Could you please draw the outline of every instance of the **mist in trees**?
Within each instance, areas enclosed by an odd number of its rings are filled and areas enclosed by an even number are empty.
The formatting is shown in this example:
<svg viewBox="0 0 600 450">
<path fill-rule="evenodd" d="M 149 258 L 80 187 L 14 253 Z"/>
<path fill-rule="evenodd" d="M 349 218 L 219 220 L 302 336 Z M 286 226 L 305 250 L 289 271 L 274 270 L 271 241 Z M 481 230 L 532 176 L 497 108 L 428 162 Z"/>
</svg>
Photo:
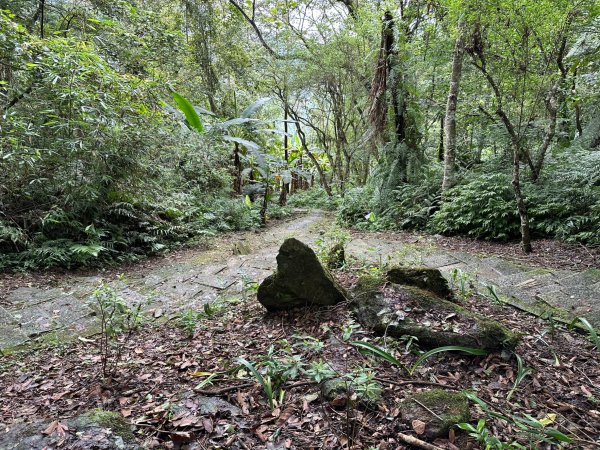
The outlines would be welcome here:
<svg viewBox="0 0 600 450">
<path fill-rule="evenodd" d="M 597 2 L 564 0 L 381 2 L 319 0 L 313 1 L 228 0 L 116 1 L 25 0 L 0 2 L 0 174 L 0 267 L 5 269 L 85 265 L 130 260 L 199 240 L 218 231 L 252 228 L 286 215 L 297 205 L 336 209 L 339 222 L 366 229 L 412 229 L 498 240 L 521 239 L 524 252 L 535 251 L 535 237 L 548 237 L 590 245 L 600 244 L 600 139 L 599 93 L 600 9 Z"/>
</svg>

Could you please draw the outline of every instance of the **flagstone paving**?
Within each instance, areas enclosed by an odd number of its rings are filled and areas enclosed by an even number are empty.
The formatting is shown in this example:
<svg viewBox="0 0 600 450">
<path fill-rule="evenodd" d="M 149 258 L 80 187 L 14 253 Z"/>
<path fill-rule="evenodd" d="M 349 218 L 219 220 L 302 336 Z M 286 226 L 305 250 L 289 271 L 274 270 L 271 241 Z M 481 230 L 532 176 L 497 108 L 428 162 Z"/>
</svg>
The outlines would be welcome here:
<svg viewBox="0 0 600 450">
<path fill-rule="evenodd" d="M 108 282 L 128 304 L 143 303 L 148 313 L 156 317 L 171 317 L 186 309 L 197 308 L 216 299 L 242 295 L 250 282 L 260 282 L 275 269 L 278 248 L 285 238 L 293 236 L 316 248 L 324 233 L 333 226 L 334 218 L 326 213 L 313 211 L 293 220 L 281 223 L 261 231 L 234 234 L 218 239 L 215 248 L 204 252 L 190 250 L 189 256 L 177 261 L 167 258 L 148 271 L 129 270 L 124 279 Z M 366 235 L 349 240 L 346 247 L 346 254 L 365 263 L 387 266 L 397 264 L 422 265 L 439 268 L 443 274 L 458 286 L 461 279 L 477 288 L 482 293 L 490 292 L 488 286 L 495 286 L 495 291 L 503 301 L 535 314 L 569 322 L 573 317 L 584 316 L 595 326 L 600 326 L 600 270 L 592 269 L 581 272 L 530 267 L 497 257 L 444 250 L 437 247 L 432 238 L 413 244 Z M 68 277 L 56 285 L 18 288 L 9 292 L 0 309 L 0 349 L 17 349 L 41 342 L 61 342 L 92 334 L 98 331 L 98 320 L 88 300 L 101 279 L 100 271 L 98 276 Z"/>
</svg>

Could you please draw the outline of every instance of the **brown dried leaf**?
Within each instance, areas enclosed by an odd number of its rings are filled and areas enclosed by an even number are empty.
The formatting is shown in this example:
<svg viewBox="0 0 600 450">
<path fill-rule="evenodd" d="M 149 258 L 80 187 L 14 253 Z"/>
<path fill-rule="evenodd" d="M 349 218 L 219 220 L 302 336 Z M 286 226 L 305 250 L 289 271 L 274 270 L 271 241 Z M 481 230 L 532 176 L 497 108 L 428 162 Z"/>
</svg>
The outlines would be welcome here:
<svg viewBox="0 0 600 450">
<path fill-rule="evenodd" d="M 426 427 L 427 424 L 420 420 L 416 419 L 414 420 L 413 420 L 411 424 L 413 429 L 417 434 L 417 435 L 421 435 L 424 434 Z"/>
</svg>

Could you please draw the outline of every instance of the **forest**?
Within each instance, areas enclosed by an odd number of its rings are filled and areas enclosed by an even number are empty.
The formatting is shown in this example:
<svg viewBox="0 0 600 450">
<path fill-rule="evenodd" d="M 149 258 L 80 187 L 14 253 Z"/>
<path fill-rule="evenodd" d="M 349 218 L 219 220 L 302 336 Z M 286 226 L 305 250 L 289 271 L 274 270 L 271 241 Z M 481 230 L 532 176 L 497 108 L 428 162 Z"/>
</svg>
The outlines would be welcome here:
<svg viewBox="0 0 600 450">
<path fill-rule="evenodd" d="M 14 403 L 24 394 L 31 412 L 56 419 L 42 427 L 41 441 L 0 440 L 0 448 L 597 448 L 600 445 L 600 3 L 597 0 L 0 0 L 0 405 L 3 421 L 12 422 Z M 385 325 L 384 337 L 371 337 L 381 312 L 369 317 L 369 306 L 349 306 L 342 311 L 292 312 L 263 302 L 270 295 L 282 301 L 301 296 L 290 284 L 316 286 L 322 269 L 344 305 L 377 292 L 394 300 L 418 295 L 405 284 L 436 293 L 445 302 L 418 316 L 421 307 L 401 306 L 437 332 L 486 328 L 485 315 L 507 326 L 500 332 L 502 345 L 486 344 L 487 335 L 446 341 L 415 327 Z M 423 411 L 442 419 L 425 400 L 414 400 L 423 409 L 407 425 L 397 425 L 397 406 L 379 400 L 383 391 L 397 394 L 410 384 L 464 392 L 474 416 L 455 413 L 441 433 L 432 433 Z M 158 363 L 166 353 L 171 376 L 197 392 L 237 398 L 234 405 L 198 415 L 194 397 L 180 398 L 195 413 L 182 413 L 172 396 L 182 393 L 163 381 Z M 342 379 L 353 386 L 341 401 L 338 384 L 333 395 L 288 392 Z M 93 439 L 74 442 L 76 429 L 89 430 L 74 413 L 96 404 Z M 101 399 L 68 401 L 65 386 L 84 385 Z M 118 413 L 128 421 L 120 442 L 107 442 L 118 434 L 102 414 Z M 289 263 L 305 270 L 305 279 L 286 278 L 286 244 L 296 256 Z M 89 311 L 80 304 L 92 301 L 100 329 L 82 319 Z M 24 387 L 31 369 L 53 380 Z M 229 274 L 232 262 L 249 261 L 253 271 Z M 203 280 L 192 295 L 183 271 Z M 87 374 L 100 361 L 102 383 L 94 384 Z M 501 384 L 500 395 L 465 390 Z M 58 310 L 80 314 L 74 322 L 62 322 Z M 421 370 L 436 353 L 447 363 Z M 558 384 L 543 393 L 542 372 Z M 134 388 L 137 367 L 152 367 Z M 303 239 L 313 250 L 295 247 L 288 238 Z M 403 329 L 389 345 L 388 327 Z M 131 302 L 138 296 L 156 303 L 152 307 Z M 189 354 L 205 352 L 206 368 Z M 313 402 L 327 404 L 340 412 L 323 412 Z M 227 346 L 232 339 L 246 342 L 242 349 Z M 61 297 L 42 296 L 62 285 Z M 158 278 L 153 291 L 141 279 Z M 99 438 L 98 427 L 115 433 Z M 257 260 L 275 260 L 278 270 Z M 27 346 L 25 363 L 16 355 Z M 31 309 L 48 301 L 47 311 Z"/>
<path fill-rule="evenodd" d="M 197 1 L 177 2 L 29 1 L 3 2 L 0 99 L 2 103 L 0 265 L 4 269 L 70 267 L 127 261 L 166 250 L 223 230 L 247 229 L 287 213 L 285 206 L 319 206 L 336 210 L 339 222 L 367 229 L 404 229 L 496 240 L 522 239 L 523 251 L 532 251 L 531 238 L 546 237 L 588 245 L 600 244 L 600 117 L 598 113 L 598 5 L 595 1 L 419 2 L 277 2 Z M 182 105 L 198 120 L 189 122 Z"/>
</svg>

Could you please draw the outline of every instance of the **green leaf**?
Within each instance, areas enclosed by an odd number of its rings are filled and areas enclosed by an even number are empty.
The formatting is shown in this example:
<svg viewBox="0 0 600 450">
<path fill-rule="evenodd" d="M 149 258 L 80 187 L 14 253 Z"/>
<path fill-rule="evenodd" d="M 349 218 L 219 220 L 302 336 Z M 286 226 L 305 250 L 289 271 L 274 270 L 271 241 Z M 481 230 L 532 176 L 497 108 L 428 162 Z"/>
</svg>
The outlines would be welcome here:
<svg viewBox="0 0 600 450">
<path fill-rule="evenodd" d="M 232 142 L 236 142 L 246 147 L 247 149 L 252 150 L 259 150 L 260 146 L 256 143 L 255 142 L 233 136 L 225 135 L 224 137 L 223 135 L 223 140 Z"/>
<path fill-rule="evenodd" d="M 240 114 L 241 119 L 242 118 L 247 118 L 254 114 L 255 113 L 265 104 L 271 100 L 271 97 L 263 97 L 265 98 L 261 98 L 253 103 Z"/>
<path fill-rule="evenodd" d="M 273 394 L 272 389 L 272 385 L 269 380 L 266 380 L 256 369 L 250 362 L 245 359 L 240 357 L 238 358 L 238 362 L 247 368 L 262 386 L 268 398 L 270 408 L 274 410 Z"/>
<path fill-rule="evenodd" d="M 572 442 L 572 439 L 561 432 L 553 428 L 549 428 L 545 430 L 545 434 L 550 437 L 560 442 L 564 442 L 568 443 Z"/>
<path fill-rule="evenodd" d="M 191 103 L 185 98 L 176 92 L 172 90 L 172 95 L 177 104 L 178 107 L 185 117 L 188 125 L 191 129 L 194 129 L 200 133 L 204 133 L 204 127 L 200 118 L 198 114 Z"/>
<path fill-rule="evenodd" d="M 240 118 L 235 118 L 221 123 L 220 122 L 219 127 L 226 128 L 233 125 L 238 125 L 247 123 L 252 122 L 256 122 L 256 119 L 245 118 L 239 117 Z"/>
<path fill-rule="evenodd" d="M 401 362 L 389 353 L 378 347 L 366 342 L 360 341 L 356 341 L 351 344 L 357 347 L 361 350 L 372 354 L 385 360 L 391 364 L 406 370 L 408 371 L 407 367 Z"/>
<path fill-rule="evenodd" d="M 409 372 L 412 375 L 415 371 L 425 360 L 434 355 L 439 353 L 451 351 L 458 351 L 473 355 L 481 356 L 487 354 L 487 351 L 477 348 L 473 348 L 458 346 L 444 346 L 442 347 L 438 347 L 420 355 L 411 368 Z"/>
<path fill-rule="evenodd" d="M 588 320 L 583 317 L 576 317 L 571 324 L 572 327 L 578 320 L 582 325 L 588 332 L 590 340 L 595 344 L 597 350 L 600 351 L 600 338 L 597 333 L 593 326 L 592 326 Z"/>
</svg>

